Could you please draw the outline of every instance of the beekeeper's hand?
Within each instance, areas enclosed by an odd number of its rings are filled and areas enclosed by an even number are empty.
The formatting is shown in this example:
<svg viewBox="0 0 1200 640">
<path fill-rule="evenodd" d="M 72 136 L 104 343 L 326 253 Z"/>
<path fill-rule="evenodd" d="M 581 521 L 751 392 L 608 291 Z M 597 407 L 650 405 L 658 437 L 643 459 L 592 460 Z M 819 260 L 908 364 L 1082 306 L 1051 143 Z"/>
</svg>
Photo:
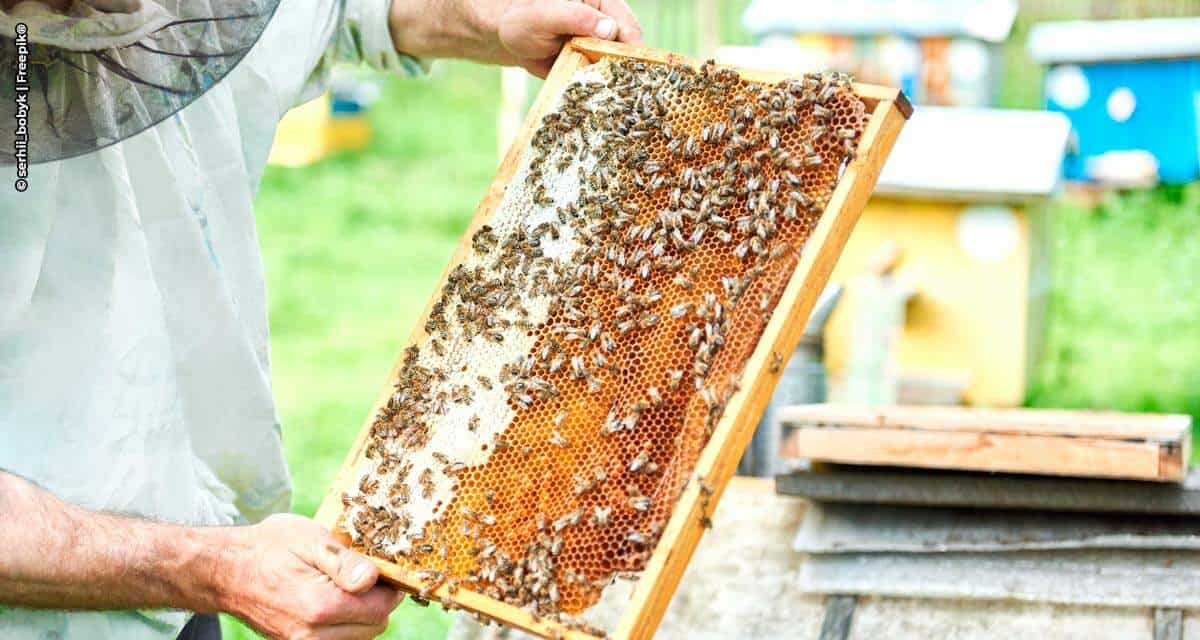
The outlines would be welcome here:
<svg viewBox="0 0 1200 640">
<path fill-rule="evenodd" d="M 281 513 L 251 527 L 227 528 L 228 551 L 220 565 L 226 575 L 219 580 L 222 587 L 218 608 L 236 615 L 269 638 L 329 640 L 366 640 L 385 632 L 389 615 L 403 597 L 398 591 L 387 585 L 377 584 L 378 570 L 372 562 L 350 551 L 336 541 L 322 525 L 301 516 Z"/>
<path fill-rule="evenodd" d="M 589 36 L 635 44 L 641 43 L 642 28 L 624 0 L 393 0 L 389 25 L 397 51 L 420 57 L 449 57 L 469 59 L 482 62 L 521 66 L 538 76 L 544 77 L 564 44 L 571 36 Z"/>
</svg>

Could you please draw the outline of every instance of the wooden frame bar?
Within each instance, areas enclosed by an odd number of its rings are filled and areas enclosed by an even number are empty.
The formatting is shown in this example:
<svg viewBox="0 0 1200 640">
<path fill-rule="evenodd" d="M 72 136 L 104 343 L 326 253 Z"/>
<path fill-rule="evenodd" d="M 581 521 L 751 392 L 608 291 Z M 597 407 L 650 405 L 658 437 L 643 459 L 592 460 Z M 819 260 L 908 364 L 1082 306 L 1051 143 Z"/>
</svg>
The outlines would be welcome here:
<svg viewBox="0 0 1200 640">
<path fill-rule="evenodd" d="M 700 482 L 690 482 L 676 505 L 613 636 L 620 639 L 639 639 L 652 637 L 703 531 L 702 518 L 710 515 L 731 476 L 776 383 L 777 376 L 767 373 L 769 360 L 794 351 L 805 323 L 874 187 L 877 178 L 905 119 L 911 114 L 911 106 L 899 90 L 856 84 L 854 89 L 866 104 L 871 117 L 859 146 L 856 159 L 848 164 L 754 353 L 747 363 L 743 389 L 732 398 L 698 461 L 694 474 L 712 491 L 705 497 Z M 469 254 L 472 236 L 494 213 L 545 112 L 576 71 L 606 56 L 664 63 L 697 63 L 672 54 L 589 38 L 575 38 L 563 49 L 500 167 L 439 284 L 440 290 L 450 269 Z M 443 585 L 433 596 L 449 599 L 465 609 L 543 637 L 588 638 L 593 636 L 535 617 L 518 608 L 461 588 L 452 597 Z M 389 397 L 400 366 L 398 361 L 318 512 L 317 520 L 333 530 L 341 513 L 341 493 L 354 483 L 373 420 Z M 393 563 L 373 558 L 385 577 L 407 591 L 418 592 L 422 582 Z M 743 77 L 760 82 L 776 82 L 789 76 L 736 69 Z M 410 339 L 410 345 L 423 337 L 424 319 L 430 311 L 432 298 Z"/>
</svg>

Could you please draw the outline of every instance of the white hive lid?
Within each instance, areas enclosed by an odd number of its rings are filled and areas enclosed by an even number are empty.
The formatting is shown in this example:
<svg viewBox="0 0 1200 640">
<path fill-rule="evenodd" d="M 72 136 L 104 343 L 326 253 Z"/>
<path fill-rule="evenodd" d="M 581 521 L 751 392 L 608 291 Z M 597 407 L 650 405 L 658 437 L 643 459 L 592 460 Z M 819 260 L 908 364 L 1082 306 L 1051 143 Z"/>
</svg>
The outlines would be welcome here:
<svg viewBox="0 0 1200 640">
<path fill-rule="evenodd" d="M 1032 58 L 1044 64 L 1200 56 L 1200 18 L 1159 18 L 1161 19 L 1053 22 L 1035 25 L 1031 31 L 1028 45 Z"/>
<path fill-rule="evenodd" d="M 1047 196 L 1058 186 L 1061 165 L 1071 126 L 1064 115 L 1052 112 L 919 106 L 901 133 L 879 179 L 875 192 L 881 194 L 974 201 L 1014 201 Z"/>
</svg>

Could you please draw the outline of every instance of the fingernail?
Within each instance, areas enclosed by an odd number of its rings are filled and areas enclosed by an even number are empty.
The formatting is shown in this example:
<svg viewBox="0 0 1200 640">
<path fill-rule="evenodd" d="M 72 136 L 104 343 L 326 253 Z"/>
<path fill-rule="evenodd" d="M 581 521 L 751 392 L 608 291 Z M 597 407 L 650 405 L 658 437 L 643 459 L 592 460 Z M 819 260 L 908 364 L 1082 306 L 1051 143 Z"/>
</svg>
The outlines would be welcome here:
<svg viewBox="0 0 1200 640">
<path fill-rule="evenodd" d="M 364 563 L 358 566 L 352 571 L 351 578 L 351 584 L 359 584 L 366 578 L 369 571 L 370 566 Z"/>
<path fill-rule="evenodd" d="M 608 18 L 602 18 L 597 24 L 595 30 L 595 35 L 600 38 L 605 39 L 611 39 L 616 35 L 617 27 L 615 20 Z"/>
</svg>

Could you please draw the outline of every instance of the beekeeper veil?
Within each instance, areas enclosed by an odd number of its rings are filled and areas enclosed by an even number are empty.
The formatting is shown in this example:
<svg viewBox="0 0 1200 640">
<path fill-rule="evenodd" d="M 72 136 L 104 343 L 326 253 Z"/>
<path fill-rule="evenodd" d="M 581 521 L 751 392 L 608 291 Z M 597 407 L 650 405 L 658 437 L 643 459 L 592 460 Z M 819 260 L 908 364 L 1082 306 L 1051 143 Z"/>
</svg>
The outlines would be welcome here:
<svg viewBox="0 0 1200 640">
<path fill-rule="evenodd" d="M 279 0 L 23 0 L 0 0 L 0 97 L 4 102 L 0 124 L 0 165 L 15 164 L 14 150 L 25 148 L 30 164 L 58 160 L 94 151 L 141 132 L 184 108 L 230 72 L 253 46 L 273 14 Z"/>
</svg>

